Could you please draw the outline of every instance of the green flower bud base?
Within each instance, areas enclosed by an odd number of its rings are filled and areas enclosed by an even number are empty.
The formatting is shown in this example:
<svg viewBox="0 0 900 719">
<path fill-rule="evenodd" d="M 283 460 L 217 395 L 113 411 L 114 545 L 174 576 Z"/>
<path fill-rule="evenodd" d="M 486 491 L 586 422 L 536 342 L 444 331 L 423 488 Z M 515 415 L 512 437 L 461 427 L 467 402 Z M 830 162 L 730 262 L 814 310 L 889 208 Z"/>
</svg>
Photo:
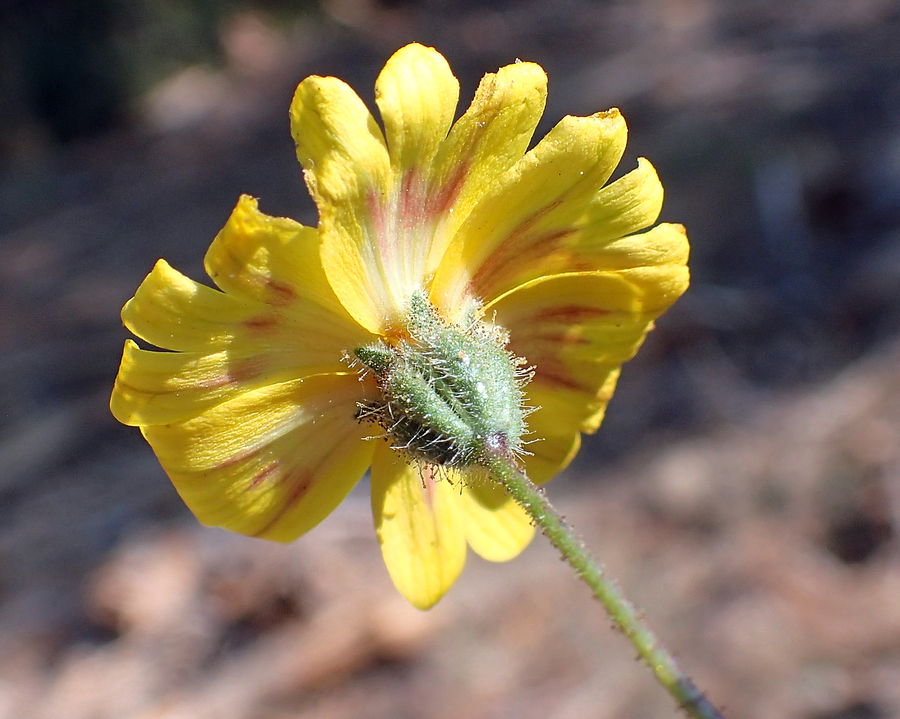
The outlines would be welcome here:
<svg viewBox="0 0 900 719">
<path fill-rule="evenodd" d="M 522 388 L 532 376 L 522 360 L 506 350 L 507 335 L 502 329 L 479 320 L 473 313 L 462 327 L 441 319 L 422 292 L 411 297 L 402 339 L 392 346 L 383 341 L 354 350 L 355 358 L 376 377 L 382 396 L 376 401 L 360 405 L 358 419 L 376 422 L 384 428 L 394 446 L 409 453 L 411 457 L 434 465 L 461 468 L 487 466 L 491 457 L 517 458 L 523 451 L 522 438 L 526 430 Z"/>
</svg>

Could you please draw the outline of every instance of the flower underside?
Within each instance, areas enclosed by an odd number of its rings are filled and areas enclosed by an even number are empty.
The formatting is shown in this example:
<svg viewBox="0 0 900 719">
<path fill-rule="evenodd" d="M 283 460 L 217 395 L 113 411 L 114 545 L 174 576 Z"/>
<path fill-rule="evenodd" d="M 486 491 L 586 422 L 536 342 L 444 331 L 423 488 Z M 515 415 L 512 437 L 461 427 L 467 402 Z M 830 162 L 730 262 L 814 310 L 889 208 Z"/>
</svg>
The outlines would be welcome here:
<svg viewBox="0 0 900 719">
<path fill-rule="evenodd" d="M 535 144 L 531 139 L 546 104 L 547 76 L 535 63 L 516 62 L 484 77 L 468 110 L 457 118 L 458 81 L 439 52 L 413 43 L 394 53 L 374 86 L 380 124 L 356 93 L 338 78 L 311 76 L 300 82 L 290 107 L 291 132 L 319 217 L 315 228 L 261 213 L 254 198 L 243 196 L 210 247 L 203 263 L 216 288 L 190 280 L 161 259 L 122 310 L 124 324 L 138 339 L 165 351 L 148 350 L 127 339 L 110 406 L 119 421 L 139 428 L 187 505 L 203 523 L 270 540 L 292 541 L 325 519 L 370 469 L 372 518 L 393 584 L 417 607 L 430 607 L 447 591 L 463 568 L 468 547 L 489 561 L 506 561 L 521 553 L 535 532 L 527 513 L 496 483 L 476 480 L 494 457 L 514 458 L 534 482 L 545 483 L 572 460 L 584 434 L 598 430 L 623 364 L 635 354 L 656 319 L 688 288 L 688 239 L 680 224 L 655 224 L 662 204 L 663 186 L 648 160 L 609 183 L 625 149 L 627 129 L 618 110 L 564 118 Z"/>
</svg>

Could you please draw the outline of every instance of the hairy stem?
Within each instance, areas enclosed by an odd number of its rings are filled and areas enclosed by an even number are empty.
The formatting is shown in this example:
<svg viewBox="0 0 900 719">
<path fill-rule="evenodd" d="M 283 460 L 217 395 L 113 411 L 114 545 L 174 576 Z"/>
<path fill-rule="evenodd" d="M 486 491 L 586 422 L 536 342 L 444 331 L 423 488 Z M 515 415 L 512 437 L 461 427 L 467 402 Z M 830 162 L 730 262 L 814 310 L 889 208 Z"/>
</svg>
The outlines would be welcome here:
<svg viewBox="0 0 900 719">
<path fill-rule="evenodd" d="M 516 501 L 526 509 L 548 538 L 603 604 L 613 622 L 618 625 L 636 648 L 640 656 L 656 677 L 688 715 L 697 719 L 723 719 L 721 715 L 677 664 L 673 656 L 639 617 L 635 608 L 623 595 L 612 579 L 608 578 L 600 566 L 540 489 L 507 458 L 495 455 L 490 462 L 490 468 L 496 479 L 502 482 Z"/>
</svg>

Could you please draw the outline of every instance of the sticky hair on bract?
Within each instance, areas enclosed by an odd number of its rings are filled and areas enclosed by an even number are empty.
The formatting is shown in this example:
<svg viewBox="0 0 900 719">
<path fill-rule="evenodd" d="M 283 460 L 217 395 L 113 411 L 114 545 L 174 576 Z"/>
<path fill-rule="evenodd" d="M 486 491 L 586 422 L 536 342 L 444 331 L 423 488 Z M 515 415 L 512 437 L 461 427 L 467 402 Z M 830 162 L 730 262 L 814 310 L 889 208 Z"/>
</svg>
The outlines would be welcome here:
<svg viewBox="0 0 900 719">
<path fill-rule="evenodd" d="M 417 460 L 440 467 L 461 469 L 485 466 L 491 457 L 501 456 L 518 459 L 525 453 L 522 439 L 526 431 L 525 417 L 530 411 L 524 404 L 522 389 L 533 376 L 524 360 L 505 350 L 508 334 L 497 325 L 484 323 L 473 310 L 460 326 L 441 318 L 422 291 L 411 296 L 402 339 L 391 345 L 381 341 L 354 350 L 354 358 L 361 366 L 361 372 L 374 374 L 382 397 L 359 405 L 357 419 L 379 423 L 396 449 Z"/>
</svg>

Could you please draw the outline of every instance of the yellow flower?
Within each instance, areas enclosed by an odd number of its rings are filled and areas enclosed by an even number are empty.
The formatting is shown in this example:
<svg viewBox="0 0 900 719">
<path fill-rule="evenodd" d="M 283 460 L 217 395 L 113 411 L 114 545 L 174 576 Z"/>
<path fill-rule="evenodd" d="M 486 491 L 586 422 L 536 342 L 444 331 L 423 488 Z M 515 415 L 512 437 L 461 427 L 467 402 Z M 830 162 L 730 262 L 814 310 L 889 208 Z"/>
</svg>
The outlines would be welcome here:
<svg viewBox="0 0 900 719">
<path fill-rule="evenodd" d="M 686 290 L 688 245 L 682 226 L 664 223 L 637 235 L 656 221 L 664 192 L 649 161 L 604 187 L 624 151 L 627 126 L 617 110 L 563 119 L 531 151 L 526 151 L 545 105 L 546 77 L 539 65 L 519 61 L 483 78 L 469 110 L 454 123 L 459 86 L 442 55 L 414 43 L 397 51 L 382 71 L 374 88 L 384 132 L 350 86 L 333 77 L 309 77 L 298 86 L 289 114 L 298 156 L 319 211 L 318 229 L 260 213 L 255 200 L 244 195 L 206 255 L 205 266 L 218 290 L 196 283 L 160 260 L 121 312 L 125 326 L 139 338 L 169 352 L 147 351 L 128 339 L 111 401 L 112 413 L 123 423 L 139 427 L 182 497 L 201 522 L 253 536 L 291 542 L 333 511 L 370 466 L 373 515 L 386 566 L 397 588 L 418 608 L 433 606 L 459 575 L 469 546 L 488 561 L 509 561 L 527 545 L 535 531 L 525 512 L 493 484 L 459 481 L 457 470 L 420 466 L 356 415 L 380 391 L 371 373 L 361 376 L 346 361 L 356 348 L 395 340 L 414 294 L 424 292 L 446 323 L 459 323 L 476 308 L 510 334 L 509 349 L 534 367 L 534 379 L 524 390 L 526 403 L 538 409 L 529 418 L 528 475 L 542 483 L 566 465 L 578 450 L 581 433 L 597 430 L 623 363 L 634 354 L 654 320 Z"/>
</svg>

